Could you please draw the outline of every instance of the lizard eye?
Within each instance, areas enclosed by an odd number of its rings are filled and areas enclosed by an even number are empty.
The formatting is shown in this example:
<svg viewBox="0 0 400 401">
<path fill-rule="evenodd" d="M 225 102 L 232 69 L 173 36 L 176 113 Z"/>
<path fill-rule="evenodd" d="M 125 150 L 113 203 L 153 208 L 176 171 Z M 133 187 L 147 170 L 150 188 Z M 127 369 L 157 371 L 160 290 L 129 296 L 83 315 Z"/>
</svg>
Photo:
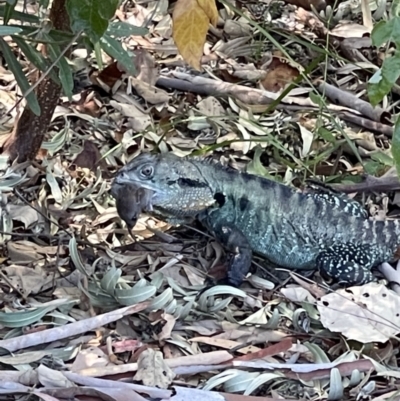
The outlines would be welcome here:
<svg viewBox="0 0 400 401">
<path fill-rule="evenodd" d="M 141 177 L 147 179 L 153 176 L 154 170 L 153 166 L 149 165 L 145 165 L 145 166 L 141 168 L 140 173 Z"/>
</svg>

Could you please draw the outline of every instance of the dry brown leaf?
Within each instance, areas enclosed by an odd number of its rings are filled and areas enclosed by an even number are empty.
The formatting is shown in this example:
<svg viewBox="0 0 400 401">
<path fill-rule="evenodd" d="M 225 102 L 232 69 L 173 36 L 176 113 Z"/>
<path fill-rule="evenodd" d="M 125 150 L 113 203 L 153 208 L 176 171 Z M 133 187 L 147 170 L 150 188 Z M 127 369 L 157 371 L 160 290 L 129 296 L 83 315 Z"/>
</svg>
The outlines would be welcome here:
<svg viewBox="0 0 400 401">
<path fill-rule="evenodd" d="M 280 290 L 283 295 L 288 299 L 293 302 L 301 303 L 302 302 L 308 302 L 314 304 L 316 303 L 316 300 L 310 292 L 306 289 L 299 286 L 289 286 L 285 288 L 283 288 Z"/>
<path fill-rule="evenodd" d="M 331 35 L 342 38 L 361 38 L 365 35 L 370 34 L 370 32 L 368 28 L 362 25 L 354 23 L 343 23 L 335 26 L 330 32 Z"/>
<path fill-rule="evenodd" d="M 162 316 L 165 322 L 166 322 L 158 336 L 159 341 L 161 341 L 167 339 L 171 337 L 171 334 L 176 322 L 176 318 L 171 315 L 167 313 L 163 313 Z"/>
<path fill-rule="evenodd" d="M 194 342 L 198 342 L 221 348 L 228 350 L 234 348 L 238 347 L 243 343 L 230 340 L 211 337 L 194 337 L 188 341 Z M 237 352 L 244 354 L 251 353 L 255 353 L 260 351 L 261 349 L 257 347 L 253 346 L 247 346 L 242 348 L 238 348 Z"/>
<path fill-rule="evenodd" d="M 27 297 L 30 294 L 36 294 L 42 290 L 47 286 L 53 282 L 55 276 L 47 275 L 46 273 L 40 266 L 36 265 L 35 267 L 14 265 L 10 265 L 2 268 L 7 275 L 8 281 L 16 288 Z"/>
<path fill-rule="evenodd" d="M 165 103 L 170 100 L 170 95 L 165 91 L 147 83 L 133 77 L 131 77 L 130 82 L 133 88 L 134 88 L 138 95 L 151 104 L 156 104 Z"/>
<path fill-rule="evenodd" d="M 37 211 L 33 207 L 26 205 L 16 205 L 9 204 L 7 207 L 10 217 L 14 220 L 19 221 L 23 223 L 26 229 L 38 221 L 39 215 Z"/>
<path fill-rule="evenodd" d="M 400 331 L 400 318 L 399 314 L 400 306 L 400 297 L 394 292 L 386 288 L 384 285 L 376 283 L 370 283 L 363 286 L 351 287 L 346 289 L 342 289 L 324 296 L 318 301 L 317 306 L 321 316 L 321 323 L 327 328 L 332 331 L 341 333 L 348 338 L 356 340 L 363 343 L 378 342 L 385 342 L 390 338 L 397 335 Z"/>
<path fill-rule="evenodd" d="M 71 366 L 71 371 L 78 371 L 87 368 L 101 368 L 106 366 L 110 364 L 109 358 L 100 348 L 96 347 L 88 347 L 90 348 L 80 350 Z"/>
<path fill-rule="evenodd" d="M 173 13 L 173 38 L 177 47 L 181 55 L 186 62 L 193 67 L 200 70 L 200 62 L 203 52 L 204 45 L 206 40 L 206 36 L 210 22 L 215 26 L 218 19 L 218 13 L 215 4 L 215 0 L 178 0 L 175 5 Z"/>
<path fill-rule="evenodd" d="M 267 90 L 275 93 L 280 91 L 290 84 L 294 79 L 298 77 L 299 71 L 286 63 L 276 60 L 273 66 L 271 66 L 265 77 L 261 82 L 262 87 Z"/>
<path fill-rule="evenodd" d="M 175 376 L 175 373 L 171 369 L 165 362 L 162 354 L 160 351 L 156 351 L 151 348 L 148 348 L 140 354 L 138 362 L 138 370 L 133 380 L 142 381 L 144 385 L 149 386 L 161 388 L 168 388 Z"/>
</svg>

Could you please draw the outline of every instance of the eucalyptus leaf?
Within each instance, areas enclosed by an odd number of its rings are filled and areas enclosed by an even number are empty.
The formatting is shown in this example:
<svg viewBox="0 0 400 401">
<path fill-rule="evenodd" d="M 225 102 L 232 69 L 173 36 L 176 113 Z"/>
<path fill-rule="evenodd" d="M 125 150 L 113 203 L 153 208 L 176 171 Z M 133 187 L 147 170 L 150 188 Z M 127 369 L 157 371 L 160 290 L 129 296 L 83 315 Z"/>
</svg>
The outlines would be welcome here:
<svg viewBox="0 0 400 401">
<path fill-rule="evenodd" d="M 112 266 L 107 272 L 102 279 L 100 285 L 103 290 L 107 293 L 111 295 L 113 295 L 116 286 L 122 274 L 122 273 L 121 269 L 118 269 L 114 267 L 116 266 Z"/>
<path fill-rule="evenodd" d="M 23 53 L 30 62 L 38 69 L 43 72 L 48 69 L 50 65 L 49 61 L 44 58 L 42 54 L 38 51 L 30 44 L 26 40 L 21 38 L 17 36 L 13 36 L 13 39 Z M 50 78 L 59 85 L 60 82 L 53 68 L 49 73 Z"/>
<path fill-rule="evenodd" d="M 229 286 L 224 286 L 220 285 L 222 286 L 215 286 L 207 290 L 202 293 L 198 300 L 199 304 L 205 306 L 207 302 L 207 298 L 219 295 L 230 295 L 244 298 L 246 297 L 246 293 L 240 289 Z"/>
<path fill-rule="evenodd" d="M 12 191 L 14 188 L 27 180 L 26 177 L 27 174 L 25 173 L 23 177 L 16 177 L 8 179 L 6 179 L 0 182 L 0 191 L 5 192 Z"/>
<path fill-rule="evenodd" d="M 156 287 L 147 284 L 146 286 L 140 285 L 140 281 L 129 289 L 115 289 L 114 294 L 115 298 L 120 304 L 125 306 L 134 305 L 141 302 L 145 301 L 154 296 L 157 290 Z"/>
<path fill-rule="evenodd" d="M 69 131 L 69 121 L 64 125 L 63 129 L 51 136 L 51 140 L 46 142 L 42 142 L 41 148 L 48 150 L 50 155 L 54 155 L 54 153 L 63 148 L 64 144 L 66 143 L 68 131 Z"/>
<path fill-rule="evenodd" d="M 18 84 L 23 94 L 24 94 L 30 89 L 30 85 L 22 69 L 21 65 L 15 56 L 8 44 L 4 39 L 0 37 L 0 49 L 2 50 L 3 56 L 7 63 L 9 68 L 13 73 Z M 42 113 L 36 96 L 33 90 L 32 92 L 27 95 L 26 98 L 29 107 L 34 114 L 38 116 Z"/>
<path fill-rule="evenodd" d="M 51 193 L 57 203 L 61 204 L 62 202 L 62 193 L 58 183 L 56 179 L 51 170 L 51 168 L 49 164 L 46 169 L 46 181 L 49 185 L 50 187 Z"/>
<path fill-rule="evenodd" d="M 274 373 L 265 373 L 260 375 L 251 382 L 247 388 L 243 395 L 249 395 L 253 393 L 256 389 L 268 382 L 272 380 L 276 381 L 278 379 L 284 379 L 283 375 Z"/>
<path fill-rule="evenodd" d="M 89 299 L 93 307 L 98 307 L 107 310 L 116 309 L 119 305 L 113 296 L 111 296 L 105 292 L 96 284 L 89 282 L 88 287 L 88 291 L 83 287 L 81 281 L 80 281 L 78 285 L 80 289 Z"/>
<path fill-rule="evenodd" d="M 279 324 L 281 319 L 281 316 L 279 312 L 278 308 L 274 308 L 273 313 L 272 311 L 272 316 L 269 317 L 267 323 L 260 326 L 265 330 L 274 330 L 278 329 Z"/>
<path fill-rule="evenodd" d="M 8 23 L 11 18 L 17 4 L 17 0 L 7 0 L 7 4 L 5 6 L 3 22 L 4 25 L 8 25 Z"/>
<path fill-rule="evenodd" d="M 247 165 L 246 170 L 248 173 L 257 175 L 265 177 L 272 178 L 273 179 L 269 172 L 262 164 L 260 160 L 261 156 L 264 151 L 259 145 L 255 150 L 254 157 L 253 155 L 253 160 Z"/>
<path fill-rule="evenodd" d="M 175 317 L 176 317 L 175 315 L 178 308 L 181 309 L 181 308 L 180 304 L 179 307 L 176 299 L 173 299 L 168 305 L 164 307 L 165 314 L 166 313 L 172 315 Z"/>
<path fill-rule="evenodd" d="M 344 389 L 340 372 L 338 368 L 335 367 L 331 369 L 330 376 L 330 384 L 328 400 L 342 400 L 344 395 Z"/>
<path fill-rule="evenodd" d="M 179 316 L 175 316 L 178 318 L 185 320 L 185 319 L 190 313 L 194 306 L 196 297 L 195 299 L 194 295 L 193 297 L 190 297 L 190 298 L 186 304 L 184 305 L 179 313 Z"/>
<path fill-rule="evenodd" d="M 314 363 L 319 364 L 319 363 L 323 364 L 325 363 L 329 364 L 330 363 L 330 359 L 328 358 L 326 354 L 318 345 L 309 343 L 309 342 L 304 343 L 304 344 L 312 354 L 314 359 Z"/>
<path fill-rule="evenodd" d="M 190 296 L 190 293 L 185 290 L 182 288 L 177 284 L 175 282 L 172 278 L 168 277 L 166 277 L 169 288 L 170 286 L 174 291 L 183 296 Z"/>
<path fill-rule="evenodd" d="M 167 343 L 176 345 L 178 347 L 183 349 L 188 353 L 192 355 L 194 355 L 194 351 L 193 350 L 188 343 L 184 342 L 184 341 L 173 338 L 174 339 L 167 339 L 165 340 Z"/>
<path fill-rule="evenodd" d="M 85 276 L 88 277 L 90 276 L 82 262 L 78 251 L 77 244 L 75 237 L 72 237 L 69 242 L 69 250 L 71 259 L 76 269 Z"/>
<path fill-rule="evenodd" d="M 209 391 L 216 387 L 217 387 L 226 382 L 233 379 L 242 374 L 242 371 L 235 369 L 229 369 L 216 375 L 210 378 L 206 383 L 203 388 L 204 391 Z"/>
<path fill-rule="evenodd" d="M 159 295 L 152 300 L 151 304 L 149 309 L 156 310 L 164 309 L 165 305 L 169 304 L 174 298 L 173 296 L 173 292 L 171 288 L 168 288 L 165 290 Z"/>
<path fill-rule="evenodd" d="M 12 26 L 6 26 L 2 25 L 4 26 L 0 26 L 0 36 L 5 36 L 14 35 L 19 33 L 22 32 L 22 29 L 18 27 Z"/>
<path fill-rule="evenodd" d="M 222 310 L 225 310 L 231 302 L 233 299 L 233 297 L 228 297 L 226 298 L 215 302 L 213 306 L 209 307 L 208 311 L 212 313 L 216 313 Z"/>
<path fill-rule="evenodd" d="M 244 392 L 248 386 L 261 374 L 258 372 L 247 372 L 243 371 L 238 374 L 224 383 L 224 389 L 227 393 L 231 393 Z"/>
<path fill-rule="evenodd" d="M 33 24 L 38 24 L 40 23 L 40 19 L 35 15 L 18 11 L 12 10 L 11 13 L 11 19 L 14 19 L 21 22 L 25 22 Z M 8 23 L 7 19 L 10 18 L 10 7 L 7 7 L 7 5 L 0 5 L 0 17 L 1 17 L 5 20 L 4 24 L 8 24 Z"/>
<path fill-rule="evenodd" d="M 33 324 L 37 322 L 50 311 L 57 308 L 58 304 L 43 307 L 39 307 L 32 310 L 25 311 L 19 312 L 12 312 L 8 313 L 4 312 L 0 312 L 0 325 L 9 328 L 20 328 L 28 326 Z"/>
<path fill-rule="evenodd" d="M 71 100 L 73 87 L 74 87 L 74 83 L 72 69 L 68 63 L 64 55 L 58 60 L 56 64 L 58 68 L 58 74 L 63 90 L 64 94 Z M 58 58 L 61 52 L 60 46 L 53 44 L 48 44 L 49 56 L 54 63 Z"/>
</svg>

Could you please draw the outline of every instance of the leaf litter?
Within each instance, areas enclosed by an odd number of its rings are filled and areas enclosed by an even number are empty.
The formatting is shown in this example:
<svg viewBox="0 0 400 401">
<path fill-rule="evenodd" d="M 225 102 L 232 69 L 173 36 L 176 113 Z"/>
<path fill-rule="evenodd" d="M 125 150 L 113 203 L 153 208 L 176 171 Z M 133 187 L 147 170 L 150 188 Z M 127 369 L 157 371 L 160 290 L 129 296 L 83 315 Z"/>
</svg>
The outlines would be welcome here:
<svg viewBox="0 0 400 401">
<path fill-rule="evenodd" d="M 389 124 L 398 107 L 371 108 L 362 92 L 368 76 L 363 69 L 378 70 L 383 53 L 364 34 L 370 31 L 371 14 L 376 21 L 383 18 L 386 2 L 356 2 L 288 1 L 236 2 L 236 10 L 227 2 L 218 3 L 218 22 L 209 8 L 202 24 L 212 22 L 201 59 L 202 74 L 186 67 L 174 43 L 169 1 L 121 5 L 117 18 L 134 25 L 148 24 L 150 35 L 124 37 L 125 46 L 132 51 L 136 77 L 126 72 L 121 65 L 103 54 L 104 70 L 92 72 L 83 89 L 77 81 L 73 101 L 63 98 L 56 111 L 38 164 L 24 165 L 0 163 L 4 174 L 0 177 L 2 244 L 0 339 L 0 390 L 1 394 L 34 394 L 41 398 L 63 399 L 87 394 L 96 399 L 232 399 L 239 400 L 300 399 L 400 399 L 397 362 L 399 325 L 396 288 L 373 284 L 333 292 L 315 282 L 319 277 L 301 278 L 296 273 L 270 269 L 263 259 L 253 258 L 269 275 L 251 274 L 239 290 L 217 285 L 198 296 L 208 274 L 224 273 L 225 250 L 198 227 L 174 227 L 139 212 L 146 206 L 139 203 L 133 217 L 138 222 L 129 226 L 119 219 L 115 202 L 110 193 L 110 180 L 117 169 L 142 151 L 171 151 L 179 155 L 211 155 L 238 168 L 301 187 L 307 178 L 317 177 L 361 200 L 375 218 L 398 215 L 398 183 L 397 177 L 389 175 L 395 165 L 390 149 L 393 126 Z M 13 76 L 1 68 L 0 107 L 9 110 L 15 101 Z M 333 51 L 325 56 L 313 43 L 325 43 L 327 33 L 338 42 Z M 399 281 L 396 268 L 382 267 L 390 281 Z M 185 12 L 198 12 L 193 1 Z M 324 104 L 313 88 L 326 95 Z M 2 125 L 6 132 L 13 124 L 8 121 Z M 305 68 L 317 59 L 311 70 Z"/>
</svg>

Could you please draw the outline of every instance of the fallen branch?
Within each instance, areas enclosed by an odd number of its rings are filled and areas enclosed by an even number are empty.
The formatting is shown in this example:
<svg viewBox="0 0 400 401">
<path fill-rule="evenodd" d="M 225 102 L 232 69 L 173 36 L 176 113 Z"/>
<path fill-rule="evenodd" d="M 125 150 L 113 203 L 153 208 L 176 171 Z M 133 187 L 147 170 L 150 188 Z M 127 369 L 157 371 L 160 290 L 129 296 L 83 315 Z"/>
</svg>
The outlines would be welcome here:
<svg viewBox="0 0 400 401">
<path fill-rule="evenodd" d="M 364 181 L 360 183 L 350 184 L 331 184 L 332 188 L 339 191 L 346 193 L 363 192 L 387 192 L 400 190 L 400 179 L 396 176 L 390 176 L 374 177 L 368 175 Z"/>
<path fill-rule="evenodd" d="M 11 352 L 25 348 L 55 341 L 84 333 L 88 331 L 97 329 L 107 324 L 118 320 L 125 316 L 127 316 L 141 311 L 147 308 L 150 304 L 150 302 L 143 302 L 135 305 L 126 307 L 76 322 L 46 330 L 35 332 L 4 340 L 0 340 L 0 348 L 4 348 Z"/>
<path fill-rule="evenodd" d="M 333 102 L 338 105 L 342 105 L 355 110 L 359 112 L 370 120 L 383 123 L 391 124 L 390 117 L 391 119 L 391 114 L 383 109 L 379 107 L 374 107 L 369 103 L 359 98 L 353 94 L 349 92 L 333 86 L 325 82 L 321 82 L 318 87 L 318 89 L 322 94 L 325 93 L 328 98 Z"/>
<path fill-rule="evenodd" d="M 166 76 L 160 76 L 157 80 L 156 85 L 164 88 L 194 93 L 206 96 L 227 97 L 231 97 L 244 104 L 242 106 L 263 106 L 267 109 L 270 104 L 278 98 L 280 94 L 236 84 L 228 83 L 201 76 L 193 76 L 186 73 L 174 72 Z M 378 117 L 385 121 L 390 117 L 389 113 L 381 109 L 375 112 L 371 105 L 357 98 L 353 95 L 349 94 L 345 102 L 353 106 L 355 105 L 360 111 L 350 107 L 332 104 L 327 104 L 327 109 L 330 113 L 334 113 L 344 120 L 380 134 L 384 134 L 388 136 L 393 136 L 393 127 L 383 123 L 369 119 L 356 114 L 362 112 L 377 119 Z M 283 97 L 280 104 L 276 107 L 277 109 L 300 110 L 319 110 L 320 106 L 312 102 L 310 98 L 301 98 L 287 95 Z M 333 90 L 330 90 L 331 95 L 339 93 Z M 357 99 L 357 103 L 353 101 L 353 97 Z"/>
</svg>

